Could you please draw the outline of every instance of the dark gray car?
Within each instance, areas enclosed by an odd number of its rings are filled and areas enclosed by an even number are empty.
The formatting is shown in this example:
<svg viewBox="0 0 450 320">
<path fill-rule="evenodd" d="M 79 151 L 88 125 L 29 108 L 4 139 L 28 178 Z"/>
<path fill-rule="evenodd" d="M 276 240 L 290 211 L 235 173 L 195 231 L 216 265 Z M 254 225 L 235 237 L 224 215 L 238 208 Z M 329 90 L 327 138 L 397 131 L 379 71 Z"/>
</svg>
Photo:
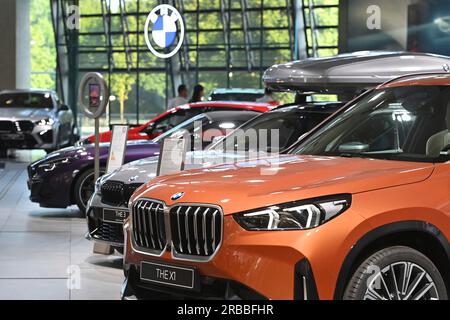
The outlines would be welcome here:
<svg viewBox="0 0 450 320">
<path fill-rule="evenodd" d="M 354 95 L 359 92 L 406 74 L 448 72 L 450 71 L 450 57 L 424 53 L 371 51 L 364 51 L 323 58 L 313 58 L 274 65 L 265 72 L 263 79 L 266 85 L 277 91 L 290 91 L 313 92 L 345 94 Z"/>
<path fill-rule="evenodd" d="M 74 125 L 74 119 L 71 111 L 66 105 L 62 104 L 55 92 L 48 90 L 15 90 L 13 91 L 4 91 L 0 92 L 0 157 L 6 156 L 7 149 L 43 149 L 47 151 L 55 150 L 68 145 L 72 142 L 72 137 Z"/>
</svg>

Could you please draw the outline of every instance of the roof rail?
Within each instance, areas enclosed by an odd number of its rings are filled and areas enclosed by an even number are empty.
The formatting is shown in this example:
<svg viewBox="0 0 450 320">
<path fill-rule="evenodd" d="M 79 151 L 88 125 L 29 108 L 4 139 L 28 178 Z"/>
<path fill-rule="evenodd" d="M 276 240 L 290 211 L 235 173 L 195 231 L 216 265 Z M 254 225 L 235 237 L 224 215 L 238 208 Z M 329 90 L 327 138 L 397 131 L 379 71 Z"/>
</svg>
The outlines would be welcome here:
<svg viewBox="0 0 450 320">
<path fill-rule="evenodd" d="M 413 73 L 400 76 L 396 78 L 391 79 L 377 86 L 379 87 L 376 88 L 379 88 L 387 85 L 391 83 L 399 80 L 403 78 L 414 77 L 414 76 L 439 75 L 446 75 L 450 76 L 450 71 L 446 71 L 448 72 L 435 72 L 417 73 Z"/>
</svg>

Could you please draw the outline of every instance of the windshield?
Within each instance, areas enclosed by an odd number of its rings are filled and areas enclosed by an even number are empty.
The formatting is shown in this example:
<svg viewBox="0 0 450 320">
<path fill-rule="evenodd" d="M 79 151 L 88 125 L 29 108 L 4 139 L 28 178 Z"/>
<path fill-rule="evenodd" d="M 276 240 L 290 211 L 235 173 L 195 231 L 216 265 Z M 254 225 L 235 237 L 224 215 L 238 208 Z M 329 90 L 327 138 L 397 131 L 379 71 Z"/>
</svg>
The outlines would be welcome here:
<svg viewBox="0 0 450 320">
<path fill-rule="evenodd" d="M 6 93 L 4 94 L 0 94 L 0 108 L 32 108 L 53 109 L 53 103 L 52 98 L 50 93 Z"/>
<path fill-rule="evenodd" d="M 377 158 L 394 160 L 434 162 L 439 160 L 441 152 L 450 146 L 444 145 L 449 133 L 446 117 L 450 117 L 450 88 L 446 86 L 409 86 L 407 87 L 397 87 L 375 90 L 356 102 L 325 125 L 303 141 L 292 153 L 302 155 L 357 157 Z"/>
<path fill-rule="evenodd" d="M 166 138 L 172 138 L 176 139 L 178 138 L 182 138 L 184 134 L 186 131 L 190 133 L 194 132 L 194 128 L 195 122 L 200 121 L 202 122 L 206 117 L 206 115 L 204 114 L 200 114 L 198 115 L 193 117 L 185 121 L 178 125 L 161 135 L 154 139 L 155 140 L 152 141 L 157 143 L 161 142 Z"/>
<path fill-rule="evenodd" d="M 254 151 L 270 153 L 278 153 L 289 147 L 299 139 L 304 134 L 312 129 L 329 116 L 334 109 L 330 108 L 330 112 L 320 112 L 308 111 L 297 106 L 295 107 L 288 107 L 260 115 L 248 122 L 228 136 L 221 142 L 213 146 L 212 149 L 218 150 L 237 151 Z M 257 140 L 254 144 L 250 141 L 253 136 Z M 272 139 L 277 138 L 278 135 L 277 143 L 271 143 Z"/>
</svg>

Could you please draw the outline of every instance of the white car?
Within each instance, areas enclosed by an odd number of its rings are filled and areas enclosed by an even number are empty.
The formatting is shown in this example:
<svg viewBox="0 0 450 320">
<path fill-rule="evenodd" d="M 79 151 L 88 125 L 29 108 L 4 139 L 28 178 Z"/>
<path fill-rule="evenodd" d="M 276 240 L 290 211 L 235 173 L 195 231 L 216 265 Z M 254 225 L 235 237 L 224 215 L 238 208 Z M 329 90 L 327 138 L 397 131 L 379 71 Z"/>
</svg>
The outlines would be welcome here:
<svg viewBox="0 0 450 320">
<path fill-rule="evenodd" d="M 299 138 L 340 108 L 343 103 L 321 103 L 308 105 L 283 107 L 261 115 L 249 121 L 237 130 L 218 142 L 203 151 L 192 151 L 187 153 L 185 166 L 186 170 L 232 162 L 243 159 L 249 154 L 246 146 L 237 145 L 237 136 L 250 130 L 271 129 L 279 129 L 280 142 L 276 150 L 268 150 L 268 147 L 258 147 L 255 151 L 262 155 L 269 153 L 275 154 L 286 149 L 296 142 Z M 123 245 L 123 221 L 128 215 L 128 201 L 136 189 L 156 176 L 158 165 L 158 157 L 151 157 L 126 164 L 119 169 L 102 177 L 96 182 L 95 191 L 88 204 L 87 210 L 88 238 L 97 242 L 109 244 L 121 252 Z"/>
<path fill-rule="evenodd" d="M 72 112 L 67 105 L 62 104 L 55 92 L 47 90 L 36 90 L 24 90 L 4 91 L 0 92 L 0 157 L 5 157 L 8 149 L 43 149 L 47 151 L 52 151 L 64 146 L 68 146 L 73 140 L 74 118 Z"/>
</svg>

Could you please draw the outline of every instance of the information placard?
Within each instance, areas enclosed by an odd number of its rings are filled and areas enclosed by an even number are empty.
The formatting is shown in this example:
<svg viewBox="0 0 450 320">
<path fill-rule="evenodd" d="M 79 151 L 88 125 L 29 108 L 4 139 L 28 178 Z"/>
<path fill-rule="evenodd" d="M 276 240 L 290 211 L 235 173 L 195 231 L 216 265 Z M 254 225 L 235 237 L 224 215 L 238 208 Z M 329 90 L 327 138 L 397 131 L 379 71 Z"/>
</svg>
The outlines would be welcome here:
<svg viewBox="0 0 450 320">
<path fill-rule="evenodd" d="M 179 172 L 184 170 L 186 154 L 186 139 L 172 139 L 168 138 L 163 141 L 161 145 L 158 166 L 157 175 L 159 176 Z"/>
<path fill-rule="evenodd" d="M 109 152 L 107 168 L 107 173 L 111 172 L 119 168 L 123 165 L 125 156 L 126 147 L 128 136 L 128 126 L 120 125 L 114 125 L 112 132 L 112 137 Z"/>
</svg>

